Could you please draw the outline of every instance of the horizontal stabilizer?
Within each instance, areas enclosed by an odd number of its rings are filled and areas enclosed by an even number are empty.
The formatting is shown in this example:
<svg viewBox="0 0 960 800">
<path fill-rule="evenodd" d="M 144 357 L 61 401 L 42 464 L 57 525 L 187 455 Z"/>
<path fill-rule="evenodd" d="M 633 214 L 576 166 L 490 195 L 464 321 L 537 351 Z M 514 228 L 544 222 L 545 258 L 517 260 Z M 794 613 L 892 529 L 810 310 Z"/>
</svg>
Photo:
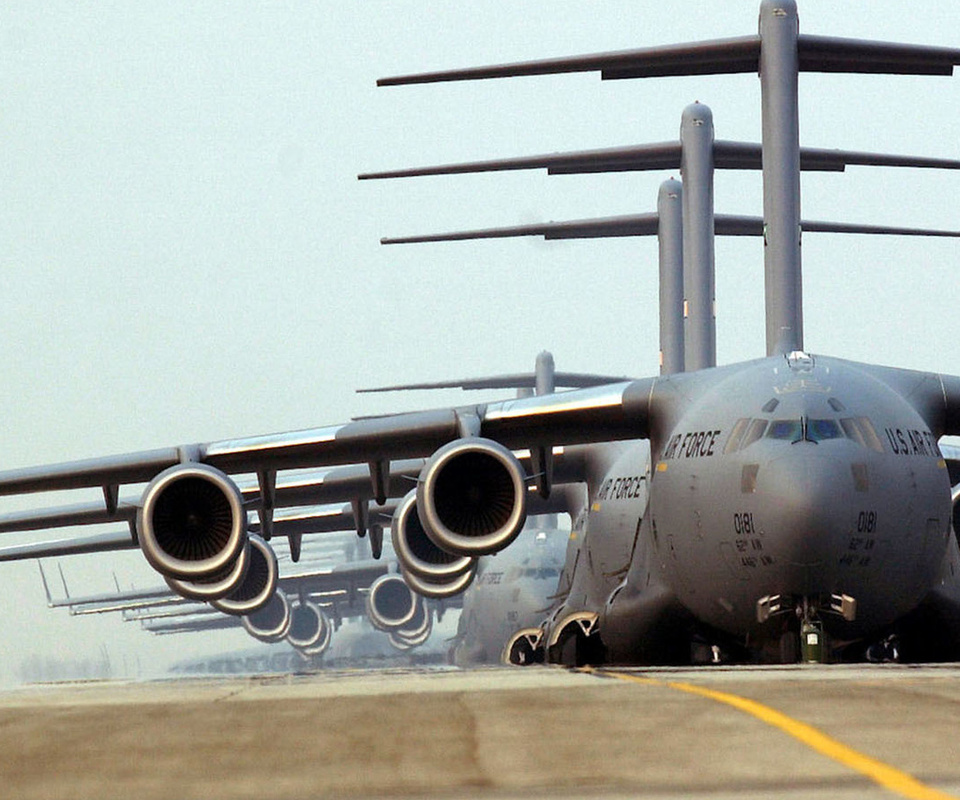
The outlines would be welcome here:
<svg viewBox="0 0 960 800">
<path fill-rule="evenodd" d="M 960 49 L 809 35 L 800 35 L 798 43 L 799 65 L 801 71 L 828 72 L 931 75 L 951 75 L 954 66 L 960 64 Z"/>
<path fill-rule="evenodd" d="M 542 236 L 548 240 L 592 238 L 605 238 L 656 235 L 658 230 L 658 214 L 646 214 L 537 224 L 407 237 L 383 238 L 381 244 L 399 244 L 529 236 Z M 821 232 L 952 237 L 960 237 L 960 231 L 953 231 L 815 221 L 801 221 L 801 231 Z M 755 217 L 716 214 L 715 219 L 715 233 L 719 235 L 740 236 L 761 236 L 763 232 L 763 218 Z"/>
<path fill-rule="evenodd" d="M 11 546 L 0 548 L 0 561 L 10 561 L 34 558 L 41 558 L 135 549 L 139 546 L 129 530 L 119 530 L 87 537 L 74 538 Z"/>
<path fill-rule="evenodd" d="M 681 161 L 681 145 L 679 141 L 632 146 L 628 146 L 443 165 L 362 174 L 357 177 L 364 180 L 533 169 L 546 169 L 549 174 L 574 174 L 671 169 L 679 169 Z M 960 160 L 813 148 L 800 148 L 800 168 L 809 171 L 843 171 L 847 165 L 863 165 L 926 168 L 960 169 Z M 761 144 L 718 140 L 714 144 L 714 167 L 720 169 L 758 170 L 762 168 Z"/>
<path fill-rule="evenodd" d="M 468 390 L 536 388 L 536 376 L 531 373 L 518 373 L 518 374 L 494 376 L 486 378 L 457 380 L 399 385 L 361 389 L 357 390 L 358 393 L 369 393 L 397 391 L 444 389 L 455 388 Z M 564 372 L 556 371 L 554 375 L 554 385 L 575 388 L 584 388 L 631 380 L 627 377 L 616 377 L 594 374 Z"/>
<path fill-rule="evenodd" d="M 756 71 L 760 52 L 760 36 L 751 36 L 604 53 L 417 74 L 384 78 L 377 81 L 377 86 L 386 86 L 524 76 L 601 71 L 604 77 L 621 77 L 622 72 L 644 69 L 649 76 L 672 75 L 715 74 Z"/>
<path fill-rule="evenodd" d="M 686 75 L 723 74 L 759 71 L 761 40 L 759 35 L 603 53 L 389 77 L 377 81 L 377 86 L 388 86 L 511 77 L 600 71 L 602 79 L 618 79 Z M 800 71 L 936 75 L 951 75 L 954 65 L 960 64 L 960 49 L 805 35 L 798 36 L 798 61 Z"/>
</svg>

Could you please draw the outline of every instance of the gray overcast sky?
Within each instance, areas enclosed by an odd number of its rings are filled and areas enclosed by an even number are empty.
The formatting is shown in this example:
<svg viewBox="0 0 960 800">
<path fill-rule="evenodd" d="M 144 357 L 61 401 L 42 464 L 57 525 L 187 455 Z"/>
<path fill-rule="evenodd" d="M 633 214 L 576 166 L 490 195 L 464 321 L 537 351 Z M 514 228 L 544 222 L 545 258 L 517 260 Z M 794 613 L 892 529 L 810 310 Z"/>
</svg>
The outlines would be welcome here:
<svg viewBox="0 0 960 800">
<path fill-rule="evenodd" d="M 696 99 L 712 106 L 718 138 L 759 141 L 759 85 L 755 75 L 604 82 L 589 74 L 377 90 L 374 79 L 385 75 L 742 35 L 755 32 L 758 3 L 532 0 L 525 2 L 426 0 L 357 3 L 141 4 L 72 2 L 8 2 L 0 13 L 0 260 L 3 401 L 0 447 L 3 468 L 334 423 L 350 416 L 461 401 L 457 394 L 356 397 L 359 386 L 530 369 L 539 349 L 552 349 L 560 368 L 647 376 L 657 370 L 656 241 L 639 239 L 558 243 L 522 240 L 381 248 L 380 236 L 651 211 L 664 172 L 551 178 L 540 172 L 358 183 L 355 174 L 369 170 L 676 139 L 682 107 Z M 960 373 L 957 242 L 809 235 L 803 241 L 807 349 L 886 364 Z M 801 77 L 801 140 L 807 145 L 960 158 L 960 78 L 806 75 Z M 28 655 L 96 656 L 103 643 L 115 659 L 139 657 L 157 665 L 194 650 L 248 645 L 243 635 L 152 639 L 115 619 L 82 621 L 45 609 L 34 563 L 0 566 L 6 607 L 0 627 L 0 682 Z M 958 173 L 852 168 L 846 173 L 805 176 L 803 213 L 807 218 L 960 228 Z M 960 7 L 951 3 L 801 1 L 802 32 L 960 47 Z M 717 245 L 719 359 L 728 362 L 763 355 L 762 255 L 759 240 L 721 240 Z M 108 589 L 111 569 L 142 585 L 157 583 L 136 553 L 73 559 L 64 566 L 77 592 Z M 727 213 L 761 213 L 760 174 L 719 174 L 716 207 Z"/>
</svg>

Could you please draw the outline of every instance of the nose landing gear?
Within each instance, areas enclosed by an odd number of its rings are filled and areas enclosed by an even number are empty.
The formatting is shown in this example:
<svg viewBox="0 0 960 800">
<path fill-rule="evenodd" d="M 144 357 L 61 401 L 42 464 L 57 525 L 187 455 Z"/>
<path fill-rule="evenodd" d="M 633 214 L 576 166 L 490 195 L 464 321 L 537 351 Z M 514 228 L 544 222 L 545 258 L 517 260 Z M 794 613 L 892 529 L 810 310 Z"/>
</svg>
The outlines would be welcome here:
<svg viewBox="0 0 960 800">
<path fill-rule="evenodd" d="M 829 656 L 821 614 L 835 614 L 848 621 L 854 621 L 856 614 L 856 600 L 850 596 L 833 594 L 826 598 L 805 596 L 801 597 L 790 597 L 779 595 L 766 596 L 757 601 L 757 618 L 762 624 L 774 616 L 789 614 L 792 609 L 797 621 L 796 627 L 790 623 L 780 636 L 779 653 L 781 663 L 823 663 Z"/>
</svg>

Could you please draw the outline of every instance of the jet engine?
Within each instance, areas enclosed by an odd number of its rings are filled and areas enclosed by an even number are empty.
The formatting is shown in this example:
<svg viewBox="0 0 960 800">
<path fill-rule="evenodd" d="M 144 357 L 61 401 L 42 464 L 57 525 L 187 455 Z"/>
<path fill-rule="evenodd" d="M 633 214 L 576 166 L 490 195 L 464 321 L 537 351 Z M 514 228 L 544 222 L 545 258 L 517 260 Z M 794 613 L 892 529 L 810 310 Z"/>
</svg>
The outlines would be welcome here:
<svg viewBox="0 0 960 800">
<path fill-rule="evenodd" d="M 236 560 L 221 571 L 205 577 L 201 577 L 191 581 L 182 580 L 168 576 L 164 576 L 165 581 L 172 590 L 187 599 L 205 602 L 218 600 L 237 590 L 245 582 L 250 562 L 250 547 L 246 543 Z"/>
<path fill-rule="evenodd" d="M 164 576 L 182 581 L 202 581 L 217 576 L 224 579 L 245 548 L 247 537 L 247 517 L 240 492 L 234 482 L 223 472 L 203 464 L 189 463 L 174 466 L 158 474 L 145 488 L 137 518 L 137 531 L 140 546 L 148 562 Z"/>
<path fill-rule="evenodd" d="M 426 598 L 441 599 L 451 597 L 461 593 L 469 587 L 476 574 L 476 564 L 464 574 L 447 579 L 436 581 L 424 578 L 409 572 L 403 571 L 403 579 L 414 592 Z"/>
<path fill-rule="evenodd" d="M 329 636 L 330 623 L 323 611 L 314 602 L 295 600 L 290 604 L 291 620 L 289 630 L 286 635 L 287 641 L 295 648 L 305 652 L 309 649 L 314 647 L 324 639 L 325 635 Z"/>
<path fill-rule="evenodd" d="M 329 647 L 332 639 L 332 626 L 328 623 L 323 626 L 323 629 L 320 639 L 315 643 L 307 647 L 296 648 L 302 657 L 315 658 L 324 654 Z"/>
<path fill-rule="evenodd" d="M 290 604 L 286 596 L 281 590 L 277 589 L 265 605 L 260 609 L 241 618 L 243 628 L 253 637 L 265 643 L 272 643 L 277 642 L 284 638 L 290 629 L 291 623 L 291 611 Z"/>
<path fill-rule="evenodd" d="M 398 642 L 406 646 L 397 649 L 404 649 L 421 645 L 428 639 L 432 631 L 432 619 L 430 611 L 422 600 L 417 605 L 417 612 L 408 624 L 391 632 L 390 637 L 391 643 L 396 647 Z"/>
<path fill-rule="evenodd" d="M 398 629 L 410 624 L 417 612 L 419 600 L 400 576 L 395 574 L 387 574 L 379 577 L 371 584 L 366 600 L 366 611 L 371 622 L 378 630 L 387 631 Z"/>
<path fill-rule="evenodd" d="M 417 511 L 418 505 L 417 490 L 412 490 L 404 498 L 395 510 L 391 526 L 391 535 L 396 555 L 405 574 L 413 574 L 423 579 L 433 582 L 446 582 L 465 574 L 475 566 L 476 559 L 468 556 L 452 554 L 439 546 L 426 534 Z"/>
<path fill-rule="evenodd" d="M 426 533 L 437 546 L 450 553 L 474 557 L 494 553 L 509 545 L 520 532 L 526 518 L 526 487 L 524 470 L 511 452 L 499 443 L 483 438 L 465 438 L 451 442 L 437 450 L 426 463 L 419 477 L 417 489 L 417 511 Z"/>
<path fill-rule="evenodd" d="M 240 585 L 225 597 L 211 602 L 212 606 L 225 613 L 233 615 L 243 615 L 253 613 L 267 604 L 275 592 L 278 578 L 278 566 L 276 556 L 271 546 L 258 535 L 249 535 L 249 563 L 245 577 Z"/>
</svg>

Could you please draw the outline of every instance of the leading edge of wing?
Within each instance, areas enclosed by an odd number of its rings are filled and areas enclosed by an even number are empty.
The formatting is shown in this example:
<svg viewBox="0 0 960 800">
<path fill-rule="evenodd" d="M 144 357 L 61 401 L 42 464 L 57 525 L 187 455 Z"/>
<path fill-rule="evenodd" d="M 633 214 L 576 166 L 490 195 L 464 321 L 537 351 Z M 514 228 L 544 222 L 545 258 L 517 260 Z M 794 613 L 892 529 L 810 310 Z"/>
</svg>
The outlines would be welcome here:
<svg viewBox="0 0 960 800">
<path fill-rule="evenodd" d="M 261 471 L 344 465 L 427 457 L 447 442 L 466 436 L 485 435 L 516 451 L 534 445 L 568 445 L 616 439 L 645 438 L 647 434 L 649 397 L 658 378 L 640 380 L 503 402 L 369 418 L 334 426 L 215 442 L 207 444 L 12 470 L 0 473 L 0 495 L 99 487 L 112 489 L 122 484 L 147 482 L 165 468 L 184 462 L 197 461 L 233 474 Z"/>
</svg>

